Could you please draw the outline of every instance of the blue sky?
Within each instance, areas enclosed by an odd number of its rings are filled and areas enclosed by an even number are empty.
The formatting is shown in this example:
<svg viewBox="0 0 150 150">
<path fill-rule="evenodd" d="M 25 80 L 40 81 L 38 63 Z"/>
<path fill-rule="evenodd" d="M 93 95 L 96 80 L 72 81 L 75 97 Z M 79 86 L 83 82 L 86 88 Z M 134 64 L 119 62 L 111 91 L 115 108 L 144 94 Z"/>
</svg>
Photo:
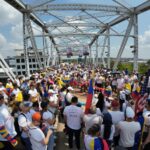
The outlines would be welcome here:
<svg viewBox="0 0 150 150">
<path fill-rule="evenodd" d="M 23 47 L 22 44 L 23 39 L 22 36 L 22 14 L 13 8 L 8 4 L 1 0 L 0 7 L 0 51 L 4 57 L 9 56 L 15 55 L 14 49 L 20 49 Z M 149 43 L 150 35 L 150 11 L 148 11 L 143 13 L 138 16 L 139 26 L 139 58 L 144 58 L 149 59 L 150 53 L 150 41 Z M 51 3 L 82 3 L 101 4 L 114 5 L 115 3 L 110 0 L 55 0 L 55 1 Z M 111 56 L 115 57 L 116 56 L 122 39 L 121 38 L 113 37 L 115 38 L 111 38 Z M 136 6 L 145 1 L 147 0 L 118 0 L 121 2 L 127 6 L 127 7 L 131 7 Z M 129 40 L 124 53 L 123 53 L 122 57 L 130 57 L 132 56 L 131 49 L 129 48 L 132 44 L 132 40 Z M 126 28 L 127 23 L 125 22 L 120 24 L 113 28 L 120 30 L 121 31 Z M 46 20 L 52 20 L 52 16 L 51 18 L 47 18 L 45 17 Z M 31 0 L 24 0 L 24 2 L 31 2 Z M 32 2 L 40 2 L 37 0 L 32 0 Z M 38 33 L 37 29 L 34 31 Z M 45 0 L 39 0 L 43 2 Z M 70 16 L 72 12 L 70 12 Z M 56 17 L 55 20 L 57 20 Z M 62 12 L 57 12 L 60 13 Z"/>
</svg>

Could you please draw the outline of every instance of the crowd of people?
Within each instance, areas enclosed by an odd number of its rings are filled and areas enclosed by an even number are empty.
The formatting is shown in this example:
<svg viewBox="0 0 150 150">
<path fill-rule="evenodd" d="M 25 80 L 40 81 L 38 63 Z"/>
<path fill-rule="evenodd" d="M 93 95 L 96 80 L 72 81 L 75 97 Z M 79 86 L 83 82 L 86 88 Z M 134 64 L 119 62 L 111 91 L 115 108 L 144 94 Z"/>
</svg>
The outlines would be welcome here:
<svg viewBox="0 0 150 150">
<path fill-rule="evenodd" d="M 84 65 L 85 64 L 72 64 L 64 63 L 57 66 L 54 66 L 43 71 L 36 72 L 29 77 L 21 76 L 16 78 L 15 83 L 8 79 L 6 83 L 0 83 L 0 149 L 5 150 L 12 150 L 16 149 L 21 150 L 52 150 L 56 148 L 55 142 L 57 137 L 56 133 L 57 129 L 58 118 L 61 118 L 64 122 L 65 126 L 64 133 L 64 137 L 68 137 L 68 149 L 72 149 L 74 147 L 79 150 L 83 148 L 87 150 L 107 150 L 111 149 L 126 150 L 136 150 L 141 149 L 146 150 L 150 150 L 150 96 L 149 98 L 150 87 L 149 70 L 145 75 L 140 75 L 136 72 L 130 73 L 127 69 L 123 71 L 116 71 L 114 72 L 109 69 Z M 93 82 L 93 87 L 94 91 L 91 105 L 85 114 L 86 100 L 85 102 L 78 97 L 78 93 L 81 92 L 88 94 L 89 83 L 92 78 Z"/>
</svg>

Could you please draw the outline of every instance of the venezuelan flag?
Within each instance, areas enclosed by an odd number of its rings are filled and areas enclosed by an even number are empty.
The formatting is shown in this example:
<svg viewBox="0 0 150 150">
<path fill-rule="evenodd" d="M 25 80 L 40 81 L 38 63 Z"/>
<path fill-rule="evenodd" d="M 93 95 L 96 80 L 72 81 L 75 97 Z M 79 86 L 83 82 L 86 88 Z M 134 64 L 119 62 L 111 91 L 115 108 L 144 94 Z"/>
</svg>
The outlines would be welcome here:
<svg viewBox="0 0 150 150">
<path fill-rule="evenodd" d="M 93 79 L 91 79 L 89 85 L 88 93 L 87 98 L 85 109 L 85 113 L 87 114 L 91 106 L 94 92 L 93 87 Z"/>
<path fill-rule="evenodd" d="M 103 145 L 102 140 L 98 139 L 100 138 L 94 138 L 96 139 L 92 139 L 89 144 L 90 148 L 90 150 L 103 150 Z"/>
</svg>

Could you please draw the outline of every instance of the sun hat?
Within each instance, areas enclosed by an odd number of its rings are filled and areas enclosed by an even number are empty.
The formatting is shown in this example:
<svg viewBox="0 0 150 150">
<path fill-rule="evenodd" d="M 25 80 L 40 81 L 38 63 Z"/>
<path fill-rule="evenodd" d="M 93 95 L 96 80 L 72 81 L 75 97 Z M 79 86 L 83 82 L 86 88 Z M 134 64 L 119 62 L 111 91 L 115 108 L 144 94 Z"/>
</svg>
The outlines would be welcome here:
<svg viewBox="0 0 150 150">
<path fill-rule="evenodd" d="M 126 117 L 129 118 L 134 118 L 135 114 L 135 113 L 131 107 L 127 107 L 126 110 Z"/>
<path fill-rule="evenodd" d="M 74 89 L 70 86 L 66 89 L 73 91 Z"/>
</svg>

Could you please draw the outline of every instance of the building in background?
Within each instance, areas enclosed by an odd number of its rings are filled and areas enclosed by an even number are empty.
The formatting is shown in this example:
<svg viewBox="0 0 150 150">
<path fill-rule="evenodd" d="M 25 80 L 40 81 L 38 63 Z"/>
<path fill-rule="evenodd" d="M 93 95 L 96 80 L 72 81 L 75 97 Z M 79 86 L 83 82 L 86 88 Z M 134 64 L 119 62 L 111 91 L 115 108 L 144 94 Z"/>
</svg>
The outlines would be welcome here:
<svg viewBox="0 0 150 150">
<path fill-rule="evenodd" d="M 26 75 L 26 71 L 25 58 L 23 51 L 24 50 L 20 50 L 20 53 L 17 52 L 16 54 L 18 54 L 14 57 L 15 63 L 16 76 L 17 75 Z M 39 64 L 36 60 L 35 54 L 34 51 L 30 51 L 30 53 L 28 55 L 29 62 L 29 66 L 30 72 L 31 74 L 37 71 L 38 69 L 39 71 Z M 43 66 L 46 59 L 47 61 L 48 56 L 44 56 L 43 52 L 39 50 L 39 54 L 41 61 L 41 62 Z"/>
<path fill-rule="evenodd" d="M 5 60 L 16 76 L 17 75 L 26 75 L 26 70 L 25 57 L 23 51 L 24 50 L 18 50 L 17 48 L 16 52 L 16 56 L 10 57 L 8 56 Z M 29 66 L 30 72 L 31 74 L 37 71 L 38 69 L 39 71 L 39 64 L 36 60 L 35 53 L 32 51 L 30 51 L 29 55 L 28 53 L 29 62 Z M 39 54 L 41 61 L 42 64 L 43 66 L 46 58 L 47 60 L 48 56 L 44 56 L 43 52 L 41 51 L 39 51 Z M 4 69 L 0 68 L 0 78 L 8 78 L 6 74 L 3 70 Z"/>
</svg>

